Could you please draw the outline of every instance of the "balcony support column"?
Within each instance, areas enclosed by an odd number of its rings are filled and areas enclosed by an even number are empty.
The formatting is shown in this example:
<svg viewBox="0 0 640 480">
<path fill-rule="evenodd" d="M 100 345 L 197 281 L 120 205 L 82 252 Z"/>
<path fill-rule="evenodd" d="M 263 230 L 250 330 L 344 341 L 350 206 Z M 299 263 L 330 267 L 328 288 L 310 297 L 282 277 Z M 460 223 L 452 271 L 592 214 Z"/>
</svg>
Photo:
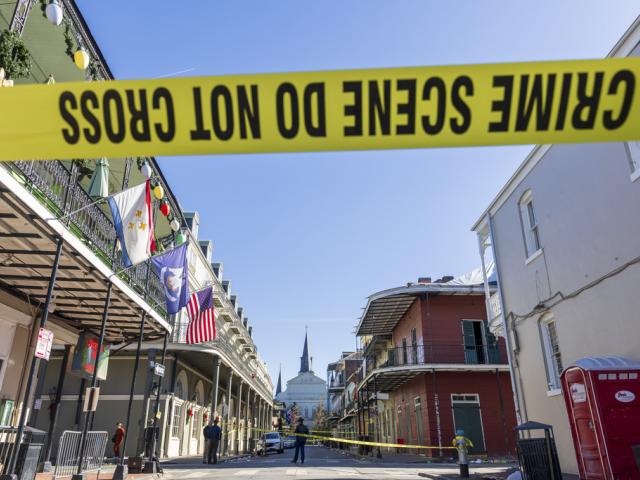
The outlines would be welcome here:
<svg viewBox="0 0 640 480">
<path fill-rule="evenodd" d="M 161 471 L 159 457 L 156 452 L 158 432 L 158 425 L 157 425 L 159 414 L 160 404 L 160 400 L 164 376 L 164 375 L 159 378 L 157 385 L 157 389 L 155 401 L 153 409 L 154 414 L 153 418 L 151 447 L 148 458 L 144 467 L 143 473 L 157 473 Z M 168 344 L 168 333 L 165 333 L 163 343 L 163 347 L 161 359 L 161 364 L 164 366 L 166 359 L 166 355 Z"/>
<path fill-rule="evenodd" d="M 434 394 L 434 408 L 436 419 L 436 427 L 437 439 L 439 450 L 439 455 L 442 459 L 443 456 L 442 439 L 442 434 L 440 412 L 439 396 L 438 389 L 436 369 L 432 369 L 432 382 Z"/>
<path fill-rule="evenodd" d="M 374 399 L 375 403 L 376 423 L 376 442 L 381 443 L 381 424 L 379 412 L 378 408 L 377 385 L 376 375 L 373 376 L 374 386 Z M 381 449 L 379 445 L 375 448 L 377 449 L 376 453 L 376 457 L 380 459 L 382 458 Z"/>
<path fill-rule="evenodd" d="M 23 437 L 27 418 L 27 407 L 33 386 L 34 379 L 39 365 L 39 358 L 32 358 L 28 375 L 21 408 L 15 441 L 8 460 L 8 464 L 4 474 L 0 476 L 1 480 L 10 479 L 17 479 L 15 472 L 16 463 Z M 49 309 L 56 281 L 58 269 L 62 252 L 63 242 L 62 238 L 57 238 L 56 242 L 56 251 L 51 271 L 45 302 L 42 308 L 39 327 L 44 328 L 47 323 L 49 313 Z M 30 350 L 27 355 L 34 355 Z"/>
<path fill-rule="evenodd" d="M 227 396 L 225 420 L 224 432 L 225 432 L 224 438 L 223 451 L 222 450 L 223 455 L 227 455 L 230 450 L 230 441 L 231 427 L 230 423 L 231 415 L 231 397 L 233 374 L 233 369 L 229 366 L 229 372 L 227 386 Z"/>
<path fill-rule="evenodd" d="M 214 355 L 213 358 L 212 386 L 212 392 L 211 415 L 211 419 L 212 421 L 216 419 L 217 411 L 218 407 L 217 403 L 219 391 L 219 384 L 220 362 L 220 358 L 218 355 Z"/>
<path fill-rule="evenodd" d="M 238 387 L 238 394 L 237 398 L 238 402 L 236 412 L 236 425 L 235 448 L 235 453 L 238 454 L 240 453 L 241 437 L 241 427 L 242 405 L 242 399 L 243 381 L 241 380 Z"/>
<path fill-rule="evenodd" d="M 52 414 L 46 439 L 46 446 L 45 450 L 44 463 L 50 467 L 51 465 L 50 459 L 51 457 L 53 442 L 52 442 L 58 418 L 62 393 L 72 346 L 70 345 L 65 345 L 65 352 L 62 360 L 60 372 L 56 389 L 56 394 L 54 402 L 52 406 Z"/>
<path fill-rule="evenodd" d="M 247 388 L 245 410 L 245 428 L 244 451 L 245 453 L 249 452 L 249 442 L 251 429 L 250 418 L 250 399 L 251 389 L 248 384 Z"/>
<path fill-rule="evenodd" d="M 109 280 L 108 281 L 106 297 L 103 310 L 100 333 L 98 341 L 96 356 L 94 363 L 94 369 L 91 382 L 91 388 L 93 389 L 97 386 L 98 378 L 99 363 L 105 335 L 112 292 L 113 283 Z M 89 421 L 91 417 L 90 412 L 87 412 L 84 419 L 84 423 L 80 439 L 80 443 L 78 455 L 78 467 L 75 475 L 73 475 L 72 480 L 84 480 L 85 477 L 82 471 L 86 447 L 86 439 L 89 427 Z"/>
</svg>

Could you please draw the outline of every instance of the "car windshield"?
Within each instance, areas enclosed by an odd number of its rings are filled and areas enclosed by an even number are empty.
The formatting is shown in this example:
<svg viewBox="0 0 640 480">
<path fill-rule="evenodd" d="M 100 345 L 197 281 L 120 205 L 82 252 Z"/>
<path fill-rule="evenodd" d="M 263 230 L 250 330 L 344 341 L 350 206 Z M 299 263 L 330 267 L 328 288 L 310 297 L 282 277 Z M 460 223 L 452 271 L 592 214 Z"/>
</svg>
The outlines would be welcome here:
<svg viewBox="0 0 640 480">
<path fill-rule="evenodd" d="M 279 434 L 275 433 L 269 433 L 271 434 L 266 434 L 266 439 L 277 439 L 279 438 Z"/>
</svg>

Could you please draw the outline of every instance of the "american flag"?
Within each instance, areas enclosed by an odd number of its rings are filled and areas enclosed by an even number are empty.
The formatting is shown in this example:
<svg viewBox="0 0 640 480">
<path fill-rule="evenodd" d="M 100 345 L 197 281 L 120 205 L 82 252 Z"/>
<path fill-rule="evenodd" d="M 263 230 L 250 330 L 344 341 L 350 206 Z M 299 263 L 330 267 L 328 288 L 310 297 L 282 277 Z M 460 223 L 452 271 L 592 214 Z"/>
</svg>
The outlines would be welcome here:
<svg viewBox="0 0 640 480">
<path fill-rule="evenodd" d="M 216 330 L 213 297 L 213 286 L 206 289 L 192 293 L 187 304 L 187 312 L 189 319 L 186 335 L 186 343 L 191 344 L 203 343 L 212 340 L 216 338 Z"/>
</svg>

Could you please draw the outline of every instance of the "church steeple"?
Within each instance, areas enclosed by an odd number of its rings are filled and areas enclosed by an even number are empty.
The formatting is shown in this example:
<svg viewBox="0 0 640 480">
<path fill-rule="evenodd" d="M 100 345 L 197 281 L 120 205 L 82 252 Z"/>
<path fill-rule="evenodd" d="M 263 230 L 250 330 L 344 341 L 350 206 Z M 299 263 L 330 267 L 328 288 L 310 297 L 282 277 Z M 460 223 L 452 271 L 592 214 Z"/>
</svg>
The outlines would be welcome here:
<svg viewBox="0 0 640 480">
<path fill-rule="evenodd" d="M 281 373 L 281 365 L 280 368 L 277 383 L 275 395 L 277 396 L 282 392 Z"/>
<path fill-rule="evenodd" d="M 300 370 L 299 373 L 309 372 L 311 371 L 310 366 L 310 361 L 308 345 L 308 336 L 306 331 L 305 334 L 305 338 L 303 350 L 301 358 Z"/>
</svg>

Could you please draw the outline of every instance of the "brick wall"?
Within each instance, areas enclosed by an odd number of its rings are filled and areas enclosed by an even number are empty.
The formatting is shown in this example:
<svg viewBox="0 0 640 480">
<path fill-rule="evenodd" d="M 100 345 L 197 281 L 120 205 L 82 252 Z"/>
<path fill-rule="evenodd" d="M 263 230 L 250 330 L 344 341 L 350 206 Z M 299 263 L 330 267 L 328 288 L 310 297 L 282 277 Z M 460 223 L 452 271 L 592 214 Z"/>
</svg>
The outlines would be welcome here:
<svg viewBox="0 0 640 480">
<path fill-rule="evenodd" d="M 479 394 L 480 408 L 486 451 L 489 456 L 515 455 L 515 442 L 514 429 L 516 425 L 513 400 L 508 372 L 501 372 L 497 375 L 493 372 L 440 372 L 435 373 L 435 381 L 432 373 L 421 374 L 403 385 L 393 393 L 396 410 L 396 423 L 397 437 L 413 444 L 418 444 L 418 429 L 414 403 L 415 397 L 420 397 L 422 407 L 423 445 L 438 446 L 438 415 L 436 415 L 435 393 L 437 390 L 439 405 L 440 438 L 443 446 L 450 446 L 455 433 L 451 394 Z M 406 435 L 406 419 L 407 409 L 410 416 L 411 437 Z M 439 455 L 438 450 L 419 451 L 435 457 Z M 398 423 L 397 407 L 401 407 L 401 419 Z M 444 456 L 451 456 L 451 451 L 444 450 Z"/>
</svg>

